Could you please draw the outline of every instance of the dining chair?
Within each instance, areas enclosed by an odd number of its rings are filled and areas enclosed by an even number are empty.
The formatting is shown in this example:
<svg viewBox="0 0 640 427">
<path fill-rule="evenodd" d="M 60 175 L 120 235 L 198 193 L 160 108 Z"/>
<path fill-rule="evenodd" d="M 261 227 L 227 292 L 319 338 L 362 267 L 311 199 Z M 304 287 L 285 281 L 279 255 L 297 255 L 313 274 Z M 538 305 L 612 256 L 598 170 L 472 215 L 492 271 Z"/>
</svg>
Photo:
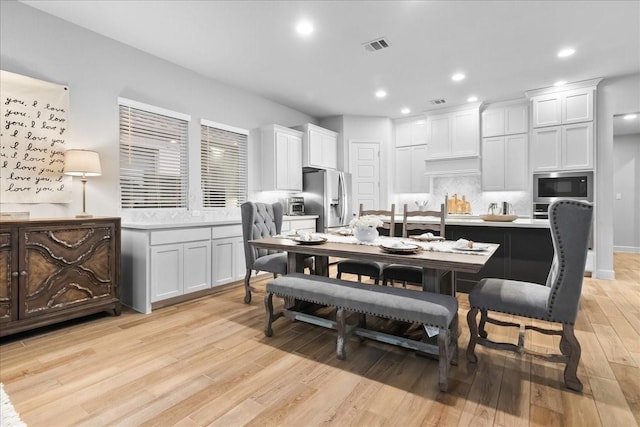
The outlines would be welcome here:
<svg viewBox="0 0 640 427">
<path fill-rule="evenodd" d="M 255 270 L 257 275 L 261 270 L 273 273 L 274 279 L 279 274 L 287 274 L 288 265 L 286 252 L 264 249 L 258 249 L 251 246 L 248 241 L 268 237 L 280 234 L 283 220 L 283 206 L 279 202 L 271 204 L 252 202 L 246 202 L 241 205 L 241 214 L 246 270 L 244 282 L 245 294 L 244 302 L 248 304 L 251 300 L 251 289 L 250 282 L 252 270 Z M 304 266 L 313 269 L 313 258 L 308 256 L 305 260 Z"/>
<path fill-rule="evenodd" d="M 560 200 L 551 204 L 548 209 L 554 253 L 552 264 L 545 285 L 535 283 L 493 278 L 482 279 L 469 294 L 470 309 L 467 316 L 470 333 L 467 357 L 471 363 L 476 363 L 475 346 L 479 344 L 491 348 L 529 354 L 552 362 L 565 363 L 564 382 L 568 388 L 577 391 L 582 391 L 583 386 L 577 376 L 577 369 L 581 354 L 581 347 L 574 333 L 574 326 L 578 311 L 593 215 L 593 205 L 587 202 L 574 200 Z M 524 334 L 527 329 L 549 335 L 560 335 L 559 349 L 562 354 L 542 354 L 524 348 Z M 517 344 L 495 342 L 489 340 L 485 326 L 487 322 L 500 326 L 511 326 L 521 328 Z M 561 324 L 562 330 L 544 328 L 534 325 L 522 325 L 488 317 L 488 311 L 492 311 Z M 479 325 L 476 318 L 479 310 L 481 314 Z"/>
<path fill-rule="evenodd" d="M 337 278 L 341 278 L 343 273 L 356 274 L 360 283 L 362 276 L 367 276 L 374 280 L 374 284 L 379 284 L 379 281 L 382 276 L 382 272 L 385 264 L 380 262 L 361 260 L 354 260 L 350 259 L 337 262 Z M 395 235 L 395 204 L 392 204 L 390 210 L 363 210 L 363 204 L 359 205 L 359 216 L 370 215 L 388 217 L 390 222 L 385 222 L 380 228 L 389 230 L 389 236 L 392 237 Z"/>
<path fill-rule="evenodd" d="M 403 210 L 403 217 L 402 238 L 408 238 L 412 231 L 436 231 L 438 236 L 445 237 L 445 208 L 443 203 L 439 212 L 431 210 L 425 211 L 409 211 L 406 203 Z M 404 287 L 409 283 L 421 285 L 423 281 L 422 277 L 423 273 L 423 269 L 419 267 L 401 265 L 397 264 L 391 264 L 384 267 L 382 274 L 383 280 L 383 285 L 386 286 L 390 283 L 392 287 L 395 281 L 402 282 Z M 417 217 L 423 219 L 423 221 L 410 221 L 410 218 L 415 218 Z M 439 222 L 433 222 L 433 218 L 439 219 Z"/>
</svg>

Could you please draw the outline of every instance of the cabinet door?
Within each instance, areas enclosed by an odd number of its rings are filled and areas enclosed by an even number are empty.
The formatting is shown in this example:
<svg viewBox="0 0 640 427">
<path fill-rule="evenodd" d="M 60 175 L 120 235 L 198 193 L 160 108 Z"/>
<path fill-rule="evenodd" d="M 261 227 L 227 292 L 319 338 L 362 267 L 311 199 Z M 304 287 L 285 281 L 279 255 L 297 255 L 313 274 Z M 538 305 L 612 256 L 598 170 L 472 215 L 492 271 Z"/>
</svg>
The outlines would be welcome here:
<svg viewBox="0 0 640 427">
<path fill-rule="evenodd" d="M 287 171 L 287 185 L 284 189 L 296 191 L 302 191 L 302 142 L 301 138 L 293 136 L 288 136 L 288 145 L 287 164 L 279 164 L 278 167 Z"/>
<path fill-rule="evenodd" d="M 411 147 L 411 186 L 410 191 L 416 193 L 425 193 L 430 191 L 429 186 L 429 178 L 426 174 L 426 164 L 425 162 L 427 149 L 425 144 L 421 146 L 417 146 Z"/>
<path fill-rule="evenodd" d="M 245 258 L 244 247 L 244 242 L 242 237 L 234 238 L 234 246 L 235 250 L 234 257 L 234 265 L 235 275 L 234 280 L 243 280 L 245 276 L 246 270 Z M 315 226 L 313 230 L 315 232 Z"/>
<path fill-rule="evenodd" d="M 276 133 L 275 162 L 276 186 L 275 190 L 285 190 L 289 188 L 289 168 L 283 162 L 289 162 L 289 136 L 282 133 Z"/>
<path fill-rule="evenodd" d="M 25 273 L 20 275 L 19 318 L 34 317 L 80 305 L 93 303 L 100 300 L 112 299 L 118 296 L 116 270 L 115 225 L 82 224 L 73 224 L 54 227 L 50 226 L 19 228 L 19 270 Z"/>
<path fill-rule="evenodd" d="M 445 158 L 450 156 L 451 152 L 451 117 L 447 115 L 430 117 L 427 121 L 428 137 L 428 147 L 427 145 L 428 158 Z"/>
<path fill-rule="evenodd" d="M 451 152 L 452 157 L 473 156 L 478 155 L 479 147 L 478 114 L 475 109 L 470 111 L 462 111 L 453 113 Z"/>
<path fill-rule="evenodd" d="M 504 108 L 504 135 L 527 133 L 529 132 L 528 125 L 528 110 L 527 105 L 516 105 Z"/>
<path fill-rule="evenodd" d="M 183 245 L 184 266 L 183 283 L 183 293 L 187 293 L 210 288 L 211 286 L 211 241 L 189 242 Z"/>
<path fill-rule="evenodd" d="M 561 152 L 560 148 L 561 136 L 561 126 L 547 128 L 535 129 L 532 134 L 532 139 L 530 151 L 531 163 L 533 171 L 538 171 L 557 170 L 561 169 Z"/>
<path fill-rule="evenodd" d="M 594 91 L 590 89 L 579 89 L 577 90 L 569 91 L 562 94 L 562 120 L 563 124 L 568 124 L 589 121 L 593 121 L 593 95 Z"/>
<path fill-rule="evenodd" d="M 501 108 L 497 108 L 493 109 L 488 109 L 482 112 L 482 137 L 486 137 L 499 136 L 504 135 L 505 131 L 505 111 Z"/>
<path fill-rule="evenodd" d="M 412 144 L 412 129 L 411 122 L 402 122 L 395 124 L 395 143 L 396 147 L 408 146 Z"/>
<path fill-rule="evenodd" d="M 558 93 L 537 97 L 532 100 L 533 116 L 533 122 L 532 127 L 541 127 L 558 125 L 562 123 L 561 108 L 561 95 Z"/>
<path fill-rule="evenodd" d="M 411 182 L 412 178 L 411 169 L 412 162 L 411 155 L 412 152 L 410 147 L 396 148 L 395 165 L 395 191 L 399 193 L 406 193 L 411 192 Z"/>
<path fill-rule="evenodd" d="M 505 136 L 505 165 L 504 190 L 524 190 L 528 188 L 528 138 L 527 134 L 521 134 L 517 135 Z"/>
<path fill-rule="evenodd" d="M 411 145 L 422 145 L 426 144 L 427 139 L 426 120 L 422 119 L 411 122 L 410 128 L 411 132 Z"/>
<path fill-rule="evenodd" d="M 505 186 L 505 137 L 495 137 L 493 138 L 483 138 L 482 145 L 482 189 L 489 191 L 504 190 Z"/>
<path fill-rule="evenodd" d="M 310 129 L 309 129 L 308 133 L 309 155 L 309 166 L 322 167 L 323 151 L 323 136 L 320 132 Z"/>
<path fill-rule="evenodd" d="M 586 123 L 576 124 L 563 126 L 562 131 L 562 157 L 563 169 L 589 169 L 593 168 L 593 125 L 591 121 Z"/>
<path fill-rule="evenodd" d="M 333 135 L 322 135 L 322 163 L 323 167 L 333 169 L 337 169 L 337 137 Z"/>
<path fill-rule="evenodd" d="M 0 324 L 18 319 L 18 274 L 17 243 L 15 240 L 15 234 L 9 229 L 0 229 Z"/>
<path fill-rule="evenodd" d="M 154 302 L 173 297 L 178 296 L 183 294 L 184 260 L 184 252 L 182 243 L 173 245 L 164 245 L 151 247 L 151 270 L 150 274 L 151 282 L 151 301 Z"/>
<path fill-rule="evenodd" d="M 212 241 L 213 245 L 213 256 L 214 286 L 232 282 L 234 279 L 236 272 L 234 264 L 234 257 L 236 249 L 234 246 L 234 238 L 226 238 L 222 239 L 216 239 Z"/>
</svg>

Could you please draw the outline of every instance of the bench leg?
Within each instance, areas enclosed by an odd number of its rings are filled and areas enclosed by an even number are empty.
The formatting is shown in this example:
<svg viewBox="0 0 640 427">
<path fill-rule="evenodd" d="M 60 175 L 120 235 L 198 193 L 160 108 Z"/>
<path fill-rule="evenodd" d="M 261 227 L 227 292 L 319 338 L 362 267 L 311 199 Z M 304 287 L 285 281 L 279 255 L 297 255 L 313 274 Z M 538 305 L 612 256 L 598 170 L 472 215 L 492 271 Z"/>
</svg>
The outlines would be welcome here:
<svg viewBox="0 0 640 427">
<path fill-rule="evenodd" d="M 338 308 L 336 314 L 337 338 L 336 356 L 340 360 L 345 360 L 346 358 L 345 344 L 346 338 L 346 314 L 344 308 Z"/>
<path fill-rule="evenodd" d="M 448 375 L 450 359 L 450 350 L 449 346 L 450 338 L 450 334 L 448 329 L 440 329 L 438 336 L 439 358 L 439 387 L 442 392 L 446 392 L 448 389 Z"/>
<path fill-rule="evenodd" d="M 265 330 L 264 331 L 265 336 L 270 337 L 273 335 L 272 324 L 273 319 L 274 321 L 273 308 L 273 294 L 267 293 L 264 300 L 266 312 Z"/>
</svg>

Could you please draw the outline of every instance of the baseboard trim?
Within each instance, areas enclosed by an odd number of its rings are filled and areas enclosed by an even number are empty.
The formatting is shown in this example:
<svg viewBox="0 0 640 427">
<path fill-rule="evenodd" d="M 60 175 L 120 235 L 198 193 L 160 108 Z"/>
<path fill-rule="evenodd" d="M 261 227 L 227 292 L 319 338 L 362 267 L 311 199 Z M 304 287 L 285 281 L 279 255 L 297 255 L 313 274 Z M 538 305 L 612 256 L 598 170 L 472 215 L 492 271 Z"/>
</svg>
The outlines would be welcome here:
<svg viewBox="0 0 640 427">
<path fill-rule="evenodd" d="M 613 270 L 596 270 L 595 274 L 593 277 L 597 279 L 610 280 L 615 280 L 615 271 Z"/>
<path fill-rule="evenodd" d="M 615 251 L 613 252 L 632 253 L 640 253 L 640 247 L 628 246 L 614 246 L 613 250 Z"/>
</svg>

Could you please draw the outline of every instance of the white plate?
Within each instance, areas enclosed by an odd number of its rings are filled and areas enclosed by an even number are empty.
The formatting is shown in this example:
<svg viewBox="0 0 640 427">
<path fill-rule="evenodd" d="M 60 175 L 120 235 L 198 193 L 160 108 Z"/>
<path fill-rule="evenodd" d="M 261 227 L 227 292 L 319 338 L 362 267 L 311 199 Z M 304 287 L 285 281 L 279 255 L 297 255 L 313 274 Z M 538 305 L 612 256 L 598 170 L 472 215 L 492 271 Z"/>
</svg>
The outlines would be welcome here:
<svg viewBox="0 0 640 427">
<path fill-rule="evenodd" d="M 308 239 L 304 239 L 300 237 L 295 237 L 297 238 L 292 239 L 300 244 L 307 245 L 316 245 L 324 243 L 328 240 L 327 239 L 323 237 L 312 238 Z"/>
<path fill-rule="evenodd" d="M 400 254 L 409 254 L 418 252 L 422 250 L 422 247 L 412 244 L 408 244 L 401 246 L 391 246 L 382 244 L 384 245 L 380 245 L 381 249 L 386 252 Z"/>
<path fill-rule="evenodd" d="M 475 252 L 484 251 L 488 249 L 489 247 L 485 245 L 481 245 L 473 244 L 475 245 L 471 248 L 467 247 L 454 247 L 453 249 L 457 250 Z"/>
<path fill-rule="evenodd" d="M 435 241 L 441 241 L 445 240 L 445 237 L 439 236 L 434 236 L 430 237 L 419 235 L 412 235 L 414 236 L 410 236 L 410 238 L 415 240 L 428 242 Z"/>
</svg>

